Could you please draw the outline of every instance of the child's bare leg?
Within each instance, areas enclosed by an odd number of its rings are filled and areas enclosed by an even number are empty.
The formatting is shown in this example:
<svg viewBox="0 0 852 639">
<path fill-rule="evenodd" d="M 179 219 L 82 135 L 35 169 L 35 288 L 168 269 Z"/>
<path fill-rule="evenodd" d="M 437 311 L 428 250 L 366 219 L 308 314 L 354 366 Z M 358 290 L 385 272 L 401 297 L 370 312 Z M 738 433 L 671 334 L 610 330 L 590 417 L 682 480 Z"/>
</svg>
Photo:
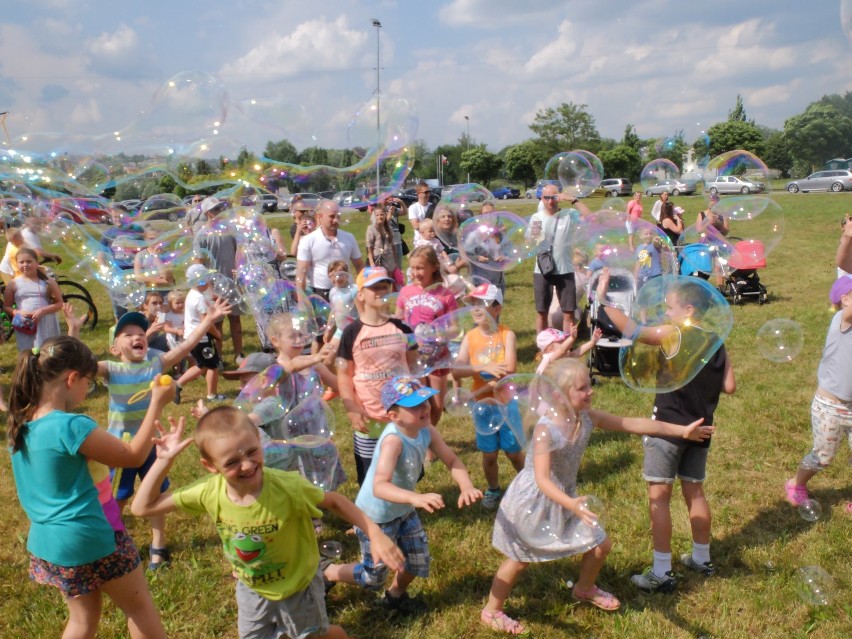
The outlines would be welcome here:
<svg viewBox="0 0 852 639">
<path fill-rule="evenodd" d="M 488 485 L 487 487 L 491 489 L 499 489 L 498 451 L 492 452 L 482 452 L 482 467 Z"/>
<path fill-rule="evenodd" d="M 819 471 L 804 468 L 800 465 L 796 473 L 794 480 L 795 485 L 799 486 L 806 487 L 808 483 Z"/>
<path fill-rule="evenodd" d="M 672 523 L 671 519 L 670 504 L 672 492 L 672 484 L 652 482 L 648 484 L 649 500 L 649 508 L 652 531 L 653 546 L 655 551 L 661 553 L 671 553 Z"/>
<path fill-rule="evenodd" d="M 213 396 L 217 394 L 218 382 L 218 369 L 207 369 L 205 376 L 206 376 L 207 392 L 208 397 Z"/>
<path fill-rule="evenodd" d="M 415 578 L 416 576 L 404 570 L 396 573 L 390 587 L 388 588 L 387 593 L 394 598 L 398 598 L 405 594 L 408 587 Z"/>
<path fill-rule="evenodd" d="M 707 500 L 703 490 L 703 484 L 700 482 L 694 482 L 682 481 L 681 485 L 682 491 L 688 510 L 693 541 L 700 544 L 710 544 L 711 519 L 711 514 Z"/>
<path fill-rule="evenodd" d="M 201 368 L 196 365 L 193 365 L 185 372 L 181 375 L 177 381 L 177 385 L 181 387 L 192 381 L 193 381 L 202 375 L 203 371 Z"/>
<path fill-rule="evenodd" d="M 69 618 L 61 639 L 90 639 L 95 637 L 102 610 L 102 598 L 101 591 L 99 590 L 82 596 L 65 599 L 69 612 Z"/>
<path fill-rule="evenodd" d="M 145 575 L 141 567 L 137 567 L 131 573 L 105 583 L 102 589 L 124 613 L 127 618 L 128 629 L 133 639 L 154 639 L 165 638 L 166 634 L 161 620 L 150 593 Z"/>
<path fill-rule="evenodd" d="M 432 398 L 430 416 L 431 422 L 433 426 L 437 425 L 443 413 L 444 405 L 444 398 L 447 391 L 448 379 L 448 375 L 439 376 L 437 375 L 428 375 L 428 385 L 439 392 Z"/>
<path fill-rule="evenodd" d="M 601 544 L 583 554 L 581 562 L 579 577 L 576 586 L 581 592 L 589 592 L 595 587 L 595 583 L 599 574 L 612 547 L 612 542 L 608 536 Z"/>
<path fill-rule="evenodd" d="M 511 453 L 506 452 L 506 457 L 510 460 L 516 472 L 520 472 L 523 468 L 525 463 L 525 454 L 523 450 L 517 452 Z"/>
<path fill-rule="evenodd" d="M 167 543 L 165 529 L 165 515 L 156 515 L 148 518 L 150 524 L 152 529 L 152 547 L 158 549 L 166 549 Z M 150 559 L 152 564 L 157 564 L 165 561 L 162 557 L 152 554 Z"/>
<path fill-rule="evenodd" d="M 492 612 L 502 611 L 504 604 L 517 580 L 529 564 L 506 558 L 498 569 L 493 580 L 485 610 Z"/>
</svg>

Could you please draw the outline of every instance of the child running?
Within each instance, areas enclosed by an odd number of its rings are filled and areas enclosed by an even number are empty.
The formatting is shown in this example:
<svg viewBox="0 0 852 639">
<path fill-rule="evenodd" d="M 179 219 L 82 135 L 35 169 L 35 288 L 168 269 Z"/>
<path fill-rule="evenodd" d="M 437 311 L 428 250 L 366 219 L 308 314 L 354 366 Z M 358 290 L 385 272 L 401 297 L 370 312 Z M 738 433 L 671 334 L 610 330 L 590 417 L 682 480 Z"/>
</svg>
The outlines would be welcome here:
<svg viewBox="0 0 852 639">
<path fill-rule="evenodd" d="M 687 426 L 641 418 L 622 417 L 591 408 L 592 386 L 586 365 L 578 359 L 562 359 L 550 364 L 545 375 L 564 396 L 561 403 L 555 398 L 547 415 L 541 418 L 532 434 L 532 447 L 525 466 L 506 491 L 498 510 L 492 540 L 494 547 L 507 557 L 495 575 L 488 601 L 481 614 L 481 624 L 515 636 L 529 632 L 521 623 L 504 614 L 503 606 L 515 583 L 530 563 L 549 561 L 582 554 L 579 577 L 572 593 L 573 598 L 609 611 L 617 610 L 621 604 L 613 595 L 598 588 L 595 581 L 613 544 L 589 508 L 585 496 L 577 497 L 577 472 L 593 428 L 642 435 L 657 434 L 674 438 L 699 442 L 708 438 L 715 428 L 701 425 L 701 418 Z"/>
<path fill-rule="evenodd" d="M 349 500 L 335 492 L 325 492 L 296 474 L 264 467 L 259 433 L 246 414 L 233 407 L 221 406 L 210 411 L 199 421 L 194 438 L 203 467 L 212 474 L 170 494 L 160 494 L 159 489 L 176 457 L 193 442 L 182 438 L 185 419 L 173 424 L 170 432 L 157 439 L 157 458 L 140 487 L 131 509 L 138 516 L 160 516 L 179 510 L 195 515 L 207 514 L 211 517 L 222 542 L 225 554 L 237 576 L 238 631 L 241 638 L 278 636 L 344 639 L 349 636 L 342 627 L 329 624 L 326 611 L 323 575 L 319 568 L 319 553 L 311 517 L 321 517 L 321 507 L 366 531 L 375 559 L 399 571 L 403 566 L 403 555 L 393 542 Z"/>
<path fill-rule="evenodd" d="M 141 466 L 151 450 L 151 441 L 159 415 L 174 393 L 174 385 L 153 387 L 150 402 L 138 431 L 128 443 L 110 435 L 88 416 L 68 413 L 83 402 L 100 365 L 88 347 L 76 338 L 63 336 L 47 339 L 41 347 L 20 353 L 10 394 L 9 441 L 12 453 L 12 466 L 19 499 L 31 523 L 26 546 L 31 553 L 30 576 L 35 582 L 56 587 L 62 593 L 70 615 L 63 637 L 95 637 L 101 614 L 103 593 L 110 597 L 126 616 L 129 631 L 132 637 L 159 638 L 166 635 L 150 594 L 137 551 L 119 517 L 107 517 L 88 465 L 90 461 L 112 466 Z"/>
<path fill-rule="evenodd" d="M 15 330 L 16 344 L 18 353 L 40 346 L 47 338 L 60 336 L 60 328 L 57 314 L 63 307 L 63 298 L 58 285 L 55 280 L 47 276 L 39 266 L 36 251 L 23 245 L 16 252 L 15 259 L 19 275 L 10 281 L 5 290 L 4 303 L 4 310 L 12 319 L 12 326 Z"/>
</svg>

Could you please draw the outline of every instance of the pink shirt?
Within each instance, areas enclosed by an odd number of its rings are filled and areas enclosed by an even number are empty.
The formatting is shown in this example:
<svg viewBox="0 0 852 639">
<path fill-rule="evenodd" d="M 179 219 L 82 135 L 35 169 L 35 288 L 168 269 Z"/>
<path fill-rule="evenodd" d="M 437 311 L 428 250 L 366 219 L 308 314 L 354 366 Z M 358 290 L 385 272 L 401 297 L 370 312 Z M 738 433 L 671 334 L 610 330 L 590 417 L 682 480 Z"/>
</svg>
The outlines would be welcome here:
<svg viewBox="0 0 852 639">
<path fill-rule="evenodd" d="M 627 212 L 632 218 L 637 219 L 641 218 L 643 212 L 643 208 L 641 202 L 636 200 L 630 200 L 627 205 Z"/>
<path fill-rule="evenodd" d="M 451 291 L 442 285 L 430 286 L 428 291 L 415 284 L 409 284 L 401 289 L 397 302 L 398 308 L 403 308 L 403 319 L 407 325 L 413 329 L 422 323 L 430 323 L 439 317 L 457 309 L 459 305 Z"/>
</svg>

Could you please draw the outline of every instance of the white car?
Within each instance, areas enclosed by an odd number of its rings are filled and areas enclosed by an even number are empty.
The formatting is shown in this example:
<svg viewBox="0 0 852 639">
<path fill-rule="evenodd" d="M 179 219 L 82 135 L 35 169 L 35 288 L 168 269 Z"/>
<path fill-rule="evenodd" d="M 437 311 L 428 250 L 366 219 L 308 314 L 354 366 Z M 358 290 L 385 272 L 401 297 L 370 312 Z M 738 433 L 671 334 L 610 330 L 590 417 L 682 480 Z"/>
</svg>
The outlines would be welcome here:
<svg viewBox="0 0 852 639">
<path fill-rule="evenodd" d="M 763 184 L 751 181 L 735 176 L 719 176 L 705 182 L 704 191 L 713 194 L 739 194 L 746 195 L 752 193 L 761 193 L 765 188 Z"/>
</svg>

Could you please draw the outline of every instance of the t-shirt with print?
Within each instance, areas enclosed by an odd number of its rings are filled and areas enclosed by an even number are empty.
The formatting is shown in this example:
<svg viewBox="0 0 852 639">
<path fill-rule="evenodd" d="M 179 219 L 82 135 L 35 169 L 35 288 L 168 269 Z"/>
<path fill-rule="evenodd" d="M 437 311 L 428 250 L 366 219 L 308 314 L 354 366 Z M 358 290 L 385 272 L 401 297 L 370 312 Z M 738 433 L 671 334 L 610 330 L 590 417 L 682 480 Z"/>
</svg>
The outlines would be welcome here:
<svg viewBox="0 0 852 639">
<path fill-rule="evenodd" d="M 126 433 L 133 437 L 141 426 L 150 404 L 151 394 L 147 393 L 142 399 L 132 404 L 128 403 L 130 397 L 140 391 L 148 389 L 156 375 L 161 374 L 163 370 L 161 356 L 158 350 L 154 356 L 149 350 L 149 359 L 139 362 L 107 361 L 107 381 L 109 393 L 109 419 L 108 432 L 120 438 Z"/>
<path fill-rule="evenodd" d="M 178 508 L 195 515 L 207 514 L 212 518 L 223 545 L 224 553 L 241 582 L 266 599 L 279 601 L 306 589 L 315 575 L 319 561 L 319 553 L 312 519 L 323 516 L 317 505 L 324 499 L 324 492 L 306 481 L 297 473 L 263 468 L 263 488 L 254 503 L 244 506 L 235 505 L 226 494 L 226 480 L 218 473 L 201 479 L 174 492 L 173 501 Z"/>
<path fill-rule="evenodd" d="M 184 331 L 183 335 L 185 339 L 199 326 L 207 312 L 209 307 L 209 302 L 206 296 L 201 292 L 195 289 L 190 289 L 186 297 L 184 315 Z M 207 335 L 203 335 L 199 343 L 205 343 L 209 341 Z"/>
<path fill-rule="evenodd" d="M 353 380 L 356 394 L 361 401 L 369 418 L 384 422 L 388 421 L 387 412 L 382 406 L 381 397 L 381 389 L 386 381 L 398 375 L 404 375 L 408 373 L 407 351 L 417 349 L 416 343 L 409 337 L 413 331 L 399 319 L 391 318 L 386 322 L 378 326 L 364 324 L 361 320 L 356 320 L 344 330 L 337 355 L 347 361 L 353 362 L 354 370 Z"/>
<path fill-rule="evenodd" d="M 452 292 L 441 284 L 431 286 L 426 290 L 416 284 L 410 284 L 403 287 L 398 295 L 397 306 L 403 309 L 403 316 L 405 323 L 413 329 L 422 323 L 432 323 L 435 319 L 452 311 L 457 310 L 458 304 Z"/>
</svg>

